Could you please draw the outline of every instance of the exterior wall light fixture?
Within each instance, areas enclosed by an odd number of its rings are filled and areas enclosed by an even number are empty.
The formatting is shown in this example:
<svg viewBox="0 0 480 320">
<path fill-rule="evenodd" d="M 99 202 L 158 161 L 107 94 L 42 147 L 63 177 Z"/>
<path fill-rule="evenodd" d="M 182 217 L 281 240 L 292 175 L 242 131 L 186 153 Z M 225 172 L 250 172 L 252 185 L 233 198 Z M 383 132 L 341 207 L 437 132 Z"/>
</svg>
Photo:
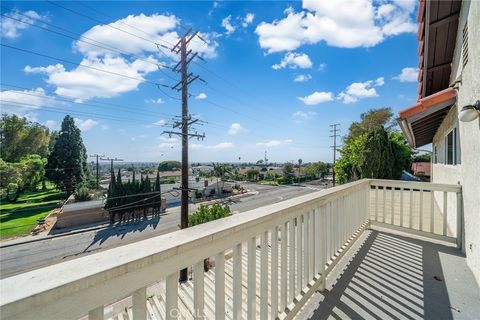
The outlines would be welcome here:
<svg viewBox="0 0 480 320">
<path fill-rule="evenodd" d="M 463 122 L 470 122 L 478 118 L 480 114 L 480 100 L 477 100 L 475 104 L 471 105 L 468 105 L 463 107 L 458 115 L 458 119 Z"/>
</svg>

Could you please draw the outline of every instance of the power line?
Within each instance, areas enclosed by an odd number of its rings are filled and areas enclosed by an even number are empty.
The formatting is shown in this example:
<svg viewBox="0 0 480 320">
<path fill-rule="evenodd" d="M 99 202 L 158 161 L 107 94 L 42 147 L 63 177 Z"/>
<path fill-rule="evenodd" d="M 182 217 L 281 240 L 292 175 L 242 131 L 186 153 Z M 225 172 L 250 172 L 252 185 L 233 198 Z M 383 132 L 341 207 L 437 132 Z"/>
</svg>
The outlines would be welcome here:
<svg viewBox="0 0 480 320">
<path fill-rule="evenodd" d="M 40 97 L 49 99 L 60 102 L 63 101 L 71 103 L 75 105 L 82 105 L 96 107 L 100 107 L 91 103 L 94 103 L 104 105 L 118 107 L 114 109 L 121 108 L 117 111 L 139 114 L 137 113 L 144 114 L 150 116 L 157 116 L 172 117 L 173 115 L 165 113 L 158 112 L 146 111 L 138 110 L 138 107 L 120 105 L 98 101 L 93 100 L 92 102 L 90 99 L 88 103 L 84 102 L 78 103 L 72 98 L 67 96 L 61 95 L 56 94 L 56 97 L 39 94 L 32 92 L 28 92 L 16 91 L 16 93 L 24 95 Z M 26 90 L 32 90 L 29 88 L 7 84 L 0 82 L 0 85 L 8 87 Z"/>
<path fill-rule="evenodd" d="M 43 57 L 50 59 L 55 60 L 85 68 L 92 69 L 97 71 L 102 72 L 137 81 L 141 82 L 145 82 L 157 86 L 169 87 L 170 86 L 151 81 L 147 79 L 128 76 L 123 74 L 118 73 L 91 66 L 83 65 L 84 64 L 74 62 L 60 58 L 33 51 L 26 49 L 16 47 L 0 43 L 1 46 L 4 47 L 22 52 Z"/>
</svg>

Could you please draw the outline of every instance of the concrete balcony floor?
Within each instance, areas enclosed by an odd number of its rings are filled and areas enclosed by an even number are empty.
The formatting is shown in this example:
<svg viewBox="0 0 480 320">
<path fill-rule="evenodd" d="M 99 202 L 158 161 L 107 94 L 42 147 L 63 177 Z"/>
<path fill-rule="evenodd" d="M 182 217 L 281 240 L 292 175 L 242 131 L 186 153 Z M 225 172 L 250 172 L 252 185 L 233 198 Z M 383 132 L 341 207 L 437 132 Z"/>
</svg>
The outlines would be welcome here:
<svg viewBox="0 0 480 320">
<path fill-rule="evenodd" d="M 295 319 L 438 319 L 480 319 L 480 290 L 471 272 L 467 266 L 464 256 L 458 249 L 438 244 L 381 232 L 367 230 L 360 237 L 327 279 L 327 290 L 315 293 L 297 315 Z"/>
</svg>

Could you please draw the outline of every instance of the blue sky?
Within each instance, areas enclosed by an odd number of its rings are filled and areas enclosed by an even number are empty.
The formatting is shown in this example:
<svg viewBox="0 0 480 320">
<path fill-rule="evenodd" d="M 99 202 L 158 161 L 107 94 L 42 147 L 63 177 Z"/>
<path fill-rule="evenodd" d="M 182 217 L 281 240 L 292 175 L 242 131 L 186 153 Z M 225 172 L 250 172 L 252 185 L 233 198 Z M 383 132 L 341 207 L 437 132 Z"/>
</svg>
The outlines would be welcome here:
<svg viewBox="0 0 480 320">
<path fill-rule="evenodd" d="M 157 64 L 172 66 L 176 58 L 165 49 L 161 53 L 153 43 L 167 45 L 173 42 L 191 26 L 207 40 L 207 45 L 196 39 L 190 44 L 207 62 L 196 60 L 190 70 L 207 81 L 206 85 L 198 81 L 190 86 L 189 112 L 207 123 L 196 127 L 199 133 L 205 132 L 205 141 L 191 141 L 191 161 L 255 161 L 262 158 L 266 149 L 270 161 L 279 162 L 301 159 L 308 161 L 331 161 L 329 124 L 339 123 L 344 135 L 349 125 L 368 109 L 389 106 L 395 113 L 415 102 L 417 83 L 416 1 L 350 0 L 345 1 L 261 2 L 236 1 L 214 2 L 87 2 L 83 5 L 76 2 L 60 2 L 56 5 L 46 2 L 2 1 L 1 91 L 2 111 L 24 115 L 57 130 L 64 115 L 69 112 L 76 118 L 89 154 L 100 153 L 130 161 L 156 161 L 180 158 L 180 143 L 175 137 L 161 136 L 162 130 L 170 130 L 171 117 L 181 113 L 180 94 L 167 88 L 158 89 L 155 84 L 173 85 L 179 76 L 167 68 L 158 69 Z M 16 50 L 10 47 L 19 48 L 61 59 L 61 61 Z M 86 68 L 68 62 L 90 66 Z"/>
</svg>

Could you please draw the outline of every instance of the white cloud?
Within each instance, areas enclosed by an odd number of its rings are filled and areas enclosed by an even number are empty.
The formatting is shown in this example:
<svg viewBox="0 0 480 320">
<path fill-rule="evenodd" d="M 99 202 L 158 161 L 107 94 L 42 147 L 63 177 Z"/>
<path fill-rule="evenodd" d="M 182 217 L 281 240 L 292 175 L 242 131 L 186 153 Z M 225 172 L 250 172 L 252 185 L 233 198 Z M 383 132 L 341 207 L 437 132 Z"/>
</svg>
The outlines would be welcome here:
<svg viewBox="0 0 480 320">
<path fill-rule="evenodd" d="M 315 105 L 326 102 L 333 101 L 334 97 L 332 92 L 321 92 L 315 91 L 315 92 L 307 96 L 303 97 L 298 97 L 298 99 L 302 101 L 306 105 Z"/>
<path fill-rule="evenodd" d="M 228 131 L 228 134 L 231 135 L 236 135 L 248 131 L 238 123 L 232 123 Z"/>
<path fill-rule="evenodd" d="M 252 23 L 254 18 L 254 14 L 252 13 L 247 13 L 245 17 L 243 19 L 242 23 L 242 27 L 246 28 L 248 25 Z"/>
<path fill-rule="evenodd" d="M 392 79 L 394 79 L 398 80 L 401 82 L 417 82 L 418 78 L 418 72 L 419 72 L 418 68 L 412 67 L 407 67 L 402 69 L 400 74 L 397 76 Z"/>
<path fill-rule="evenodd" d="M 257 142 L 256 145 L 258 147 L 276 147 L 288 144 L 289 144 L 294 141 L 290 139 L 285 139 L 287 140 L 272 140 L 265 142 Z"/>
<path fill-rule="evenodd" d="M 102 124 L 101 129 L 105 131 L 106 130 L 110 129 L 110 126 L 108 125 L 103 125 Z"/>
<path fill-rule="evenodd" d="M 231 23 L 231 15 L 230 15 L 222 19 L 221 26 L 226 29 L 226 34 L 227 36 L 232 34 L 236 29 Z"/>
<path fill-rule="evenodd" d="M 28 90 L 8 90 L 0 91 L 0 104 L 2 111 L 16 114 L 21 115 L 25 112 L 44 107 L 55 106 L 61 106 L 65 104 L 56 100 L 51 96 L 47 94 L 44 89 L 39 87 L 39 88 Z"/>
<path fill-rule="evenodd" d="M 67 72 L 62 65 L 49 66 L 45 67 L 34 67 L 26 66 L 24 70 L 27 72 L 41 72 L 48 75 L 47 82 L 56 86 L 55 94 L 71 97 L 79 101 L 87 100 L 95 97 L 110 98 L 129 91 L 136 90 L 141 83 L 145 81 L 143 77 L 152 72 L 157 70 L 157 66 L 153 64 L 149 64 L 140 60 L 135 60 L 131 63 L 122 57 L 116 57 L 106 56 L 103 58 L 84 58 L 80 64 L 84 66 L 79 66 Z M 153 62 L 157 60 L 152 57 L 147 58 Z M 126 77 L 117 76 L 118 73 Z M 111 72 L 116 74 L 107 73 Z"/>
<path fill-rule="evenodd" d="M 57 121 L 53 120 L 48 120 L 45 122 L 45 126 L 51 130 L 55 130 L 56 129 L 58 124 Z"/>
<path fill-rule="evenodd" d="M 312 76 L 309 74 L 301 74 L 299 75 L 298 75 L 294 78 L 294 82 L 306 82 L 312 79 Z"/>
<path fill-rule="evenodd" d="M 198 100 L 203 100 L 207 98 L 207 95 L 206 94 L 202 92 L 202 93 L 199 94 L 194 98 Z"/>
<path fill-rule="evenodd" d="M 146 103 L 155 104 L 163 104 L 165 101 L 161 98 L 157 98 L 159 99 L 146 99 L 145 101 Z"/>
<path fill-rule="evenodd" d="M 166 121 L 163 119 L 160 120 L 155 122 L 154 121 L 153 125 L 158 126 L 162 126 L 166 124 Z"/>
<path fill-rule="evenodd" d="M 87 131 L 91 129 L 94 126 L 98 124 L 98 122 L 92 119 L 88 119 L 84 120 L 78 118 L 74 118 L 75 123 L 79 129 L 83 131 Z"/>
<path fill-rule="evenodd" d="M 23 12 L 16 9 L 14 9 L 5 15 L 1 21 L 1 36 L 3 37 L 12 39 L 20 36 L 20 31 L 28 28 L 31 26 L 28 24 L 34 24 L 40 21 L 48 20 L 47 16 L 41 16 L 36 12 L 31 10 Z"/>
<path fill-rule="evenodd" d="M 324 41 L 330 46 L 349 48 L 374 46 L 382 41 L 387 37 L 406 32 L 415 32 L 416 27 L 413 21 L 413 12 L 416 4 L 404 4 L 396 1 L 391 3 L 393 10 L 382 7 L 383 1 L 375 2 L 372 0 L 331 1 L 303 0 L 303 10 L 296 13 L 292 7 L 284 11 L 287 16 L 282 19 L 271 22 L 261 22 L 257 27 L 255 32 L 259 37 L 259 43 L 262 48 L 266 49 L 268 53 L 295 50 L 305 44 L 314 44 Z"/>
<path fill-rule="evenodd" d="M 213 149 L 227 149 L 235 147 L 233 146 L 235 145 L 231 142 L 223 142 L 213 145 L 207 145 L 192 143 L 190 146 L 191 148 L 195 150 L 206 149 L 212 150 Z"/>
<path fill-rule="evenodd" d="M 293 114 L 292 116 L 298 121 L 311 119 L 313 117 L 317 115 L 317 113 L 313 111 L 304 112 L 302 111 L 298 111 L 294 113 Z"/>
<path fill-rule="evenodd" d="M 310 68 L 312 67 L 312 63 L 308 55 L 303 53 L 287 52 L 279 64 L 275 64 L 271 67 L 276 70 L 284 68 L 288 68 L 293 69 L 299 68 L 303 69 Z"/>
<path fill-rule="evenodd" d="M 347 104 L 356 102 L 360 99 L 372 97 L 377 97 L 378 95 L 376 91 L 375 87 L 382 86 L 384 83 L 384 78 L 380 77 L 375 80 L 371 80 L 363 82 L 357 82 L 353 83 L 346 87 L 346 89 L 340 93 L 336 98 L 343 101 L 343 103 Z"/>
<path fill-rule="evenodd" d="M 377 86 L 383 86 L 385 82 L 384 79 L 384 77 L 380 77 L 378 78 L 374 81 L 374 85 Z"/>
<path fill-rule="evenodd" d="M 175 30 L 179 25 L 179 20 L 176 16 L 155 14 L 150 15 L 141 14 L 137 15 L 131 15 L 106 25 L 97 25 L 88 30 L 80 37 L 89 40 L 85 42 L 76 41 L 73 47 L 84 56 L 80 62 L 81 66 L 68 70 L 61 64 L 36 67 L 26 66 L 24 70 L 28 73 L 44 73 L 48 75 L 47 82 L 57 87 L 55 92 L 60 95 L 66 95 L 81 101 L 96 97 L 107 98 L 113 97 L 126 92 L 137 90 L 148 75 L 159 70 L 160 58 L 164 59 L 155 43 L 177 43 L 180 37 Z M 198 33 L 207 43 L 200 41 L 190 41 L 190 49 L 207 58 L 215 57 L 217 44 L 212 34 Z M 177 58 L 175 54 L 164 50 L 170 58 Z M 130 34 L 139 35 L 138 29 L 144 30 L 140 38 Z M 121 52 L 109 50 L 110 47 L 118 48 Z M 90 43 L 102 43 L 101 47 L 94 46 Z M 114 28 L 125 30 L 131 34 L 120 31 Z M 130 55 L 137 55 L 136 59 Z"/>
</svg>

